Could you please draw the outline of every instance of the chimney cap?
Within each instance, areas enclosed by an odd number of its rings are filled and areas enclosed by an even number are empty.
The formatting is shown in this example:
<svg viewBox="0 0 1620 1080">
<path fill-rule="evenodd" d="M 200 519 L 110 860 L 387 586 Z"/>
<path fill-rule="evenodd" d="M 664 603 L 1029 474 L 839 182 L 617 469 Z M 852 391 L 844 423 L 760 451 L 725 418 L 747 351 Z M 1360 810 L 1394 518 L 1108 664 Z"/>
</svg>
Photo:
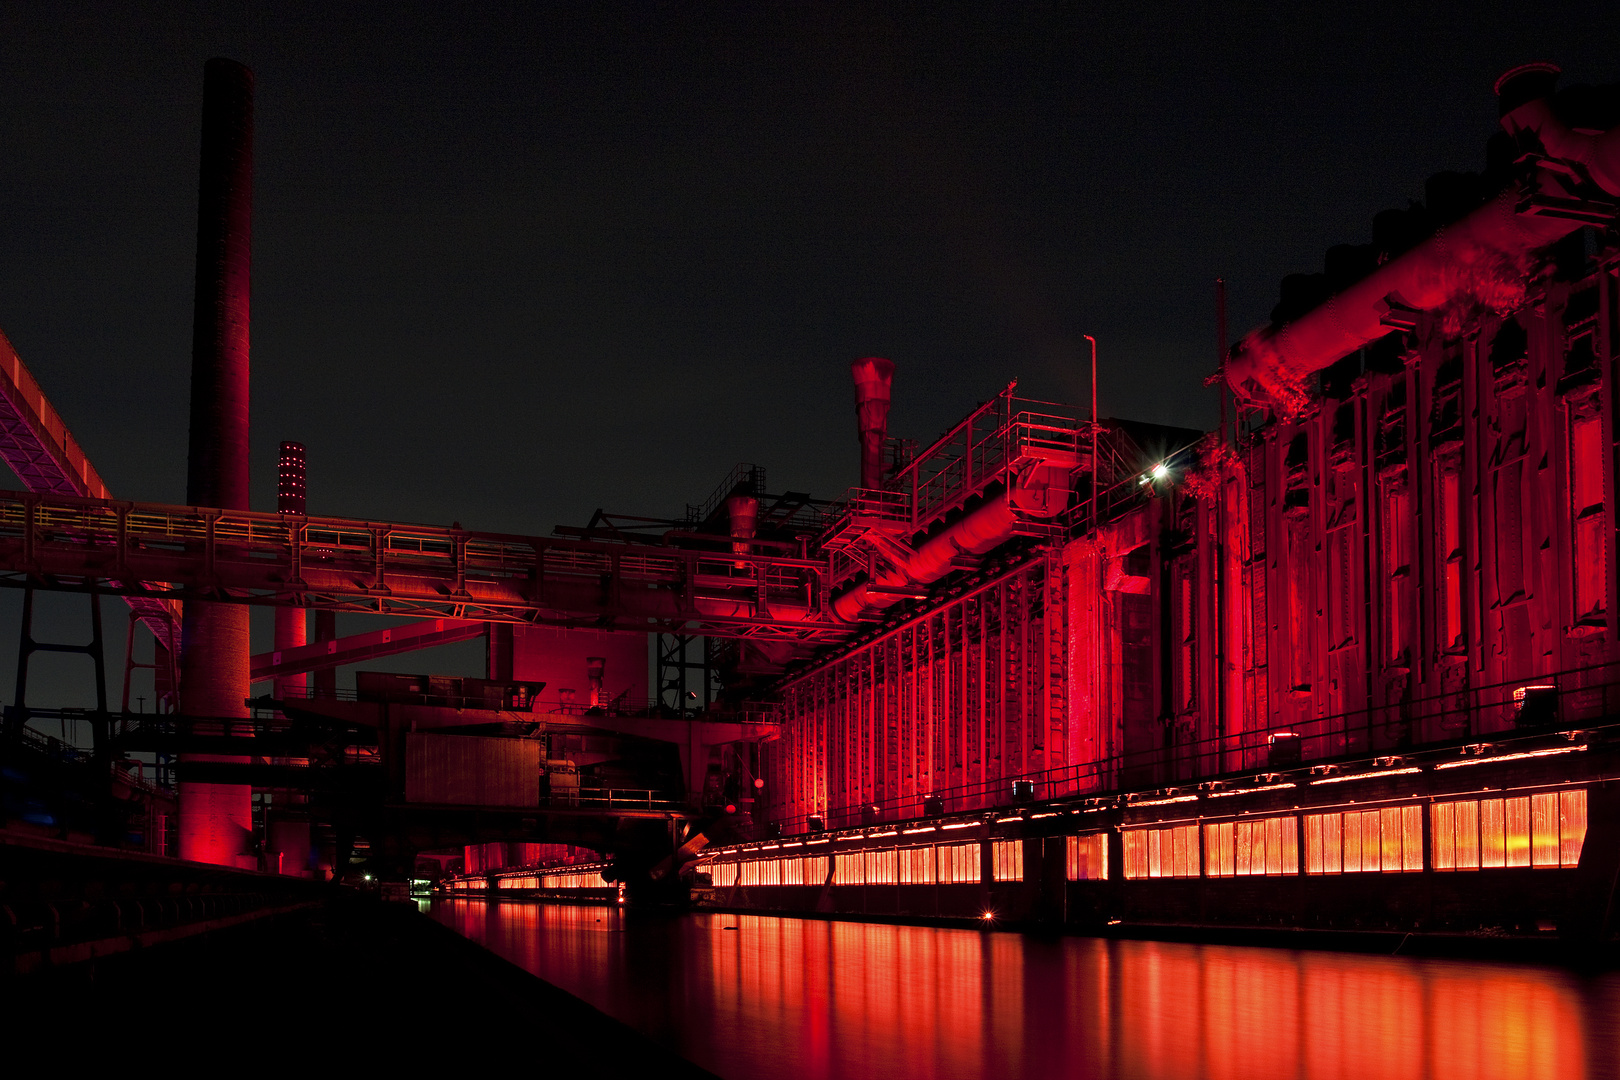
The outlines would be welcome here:
<svg viewBox="0 0 1620 1080">
<path fill-rule="evenodd" d="M 888 399 L 895 367 L 892 361 L 879 357 L 867 357 L 851 362 L 851 371 L 859 397 Z"/>
</svg>

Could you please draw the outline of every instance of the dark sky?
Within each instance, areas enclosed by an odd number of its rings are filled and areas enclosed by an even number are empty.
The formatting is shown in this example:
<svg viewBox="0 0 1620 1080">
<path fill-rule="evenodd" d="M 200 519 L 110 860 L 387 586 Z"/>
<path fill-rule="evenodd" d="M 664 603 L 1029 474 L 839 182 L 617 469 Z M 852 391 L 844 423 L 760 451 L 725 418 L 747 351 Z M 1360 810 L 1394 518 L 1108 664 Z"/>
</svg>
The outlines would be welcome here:
<svg viewBox="0 0 1620 1080">
<path fill-rule="evenodd" d="M 595 507 L 664 516 L 702 499 L 735 461 L 766 465 L 772 485 L 834 498 L 855 479 L 849 360 L 879 354 L 898 363 L 892 431 L 925 441 L 1016 375 L 1031 396 L 1082 399 L 1085 332 L 1101 339 L 1103 413 L 1192 426 L 1213 425 L 1214 277 L 1229 279 L 1233 335 L 1264 320 L 1283 273 L 1316 270 L 1328 245 L 1367 240 L 1372 213 L 1420 195 L 1428 173 L 1478 167 L 1495 120 L 1494 77 L 1527 59 L 1554 59 L 1572 82 L 1620 79 L 1620 4 L 1281 6 L 1200 5 L 1200 14 L 1133 4 L 233 4 L 9 4 L 0 11 L 0 323 L 119 497 L 178 502 L 183 497 L 202 61 L 215 54 L 246 62 L 258 76 L 253 352 L 255 506 L 272 509 L 275 442 L 294 437 L 310 447 L 310 511 L 528 532 L 584 521 Z M 15 634 L 14 601 L 0 608 L 0 672 Z"/>
</svg>

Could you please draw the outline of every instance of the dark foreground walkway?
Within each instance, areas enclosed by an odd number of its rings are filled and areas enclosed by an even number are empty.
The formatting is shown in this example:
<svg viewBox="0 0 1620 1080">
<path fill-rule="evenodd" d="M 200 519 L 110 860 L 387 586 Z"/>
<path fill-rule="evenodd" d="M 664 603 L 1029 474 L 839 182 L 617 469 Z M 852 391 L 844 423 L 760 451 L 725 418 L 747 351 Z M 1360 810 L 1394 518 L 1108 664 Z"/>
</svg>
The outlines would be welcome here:
<svg viewBox="0 0 1620 1080">
<path fill-rule="evenodd" d="M 258 1073 L 326 1066 L 370 1068 L 395 1064 L 488 1076 L 490 1068 L 521 1063 L 538 1076 L 695 1078 L 712 1076 L 593 1007 L 473 944 L 409 906 L 343 895 L 318 908 L 0 983 L 12 1047 L 33 1044 L 61 1064 L 102 1057 L 158 1069 L 161 1075 L 190 1075 L 197 1068 L 242 1067 Z"/>
</svg>

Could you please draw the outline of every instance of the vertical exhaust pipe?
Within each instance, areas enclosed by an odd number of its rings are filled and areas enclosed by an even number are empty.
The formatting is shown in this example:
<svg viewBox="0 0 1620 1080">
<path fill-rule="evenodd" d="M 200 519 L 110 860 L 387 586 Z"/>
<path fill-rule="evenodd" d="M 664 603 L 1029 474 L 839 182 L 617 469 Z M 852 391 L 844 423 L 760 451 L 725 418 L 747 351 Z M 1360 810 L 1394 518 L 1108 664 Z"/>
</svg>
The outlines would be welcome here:
<svg viewBox="0 0 1620 1080">
<path fill-rule="evenodd" d="M 265 846 L 269 859 L 268 871 L 299 877 L 309 877 L 310 825 L 307 815 L 307 796 L 299 794 L 278 795 L 273 812 L 267 816 Z M 306 515 L 306 449 L 300 442 L 284 441 L 279 446 L 277 474 L 277 512 L 289 518 L 301 518 Z M 308 617 L 304 608 L 281 606 L 274 610 L 274 650 L 279 651 L 301 647 L 308 642 Z M 282 700 L 307 697 L 309 677 L 307 673 L 277 677 L 274 684 L 275 697 Z M 272 763 L 307 767 L 308 758 L 275 758 Z"/>
<path fill-rule="evenodd" d="M 881 488 L 883 481 L 883 452 L 887 431 L 887 418 L 890 407 L 894 364 L 885 358 L 870 357 L 856 361 L 850 366 L 855 386 L 858 431 L 861 445 L 861 488 L 874 490 Z"/>
<path fill-rule="evenodd" d="M 737 555 L 748 555 L 751 550 L 751 542 L 756 535 L 759 512 L 759 499 L 755 495 L 735 494 L 726 499 L 733 553 Z M 734 563 L 736 569 L 746 569 L 749 564 L 745 562 Z"/>
<path fill-rule="evenodd" d="M 602 695 L 604 680 L 606 659 L 602 657 L 586 657 L 586 671 L 590 689 L 589 694 L 589 708 L 593 710 L 602 707 Z"/>
<path fill-rule="evenodd" d="M 249 361 L 253 76 L 244 65 L 216 57 L 205 64 L 201 152 L 187 494 L 188 504 L 235 510 L 248 509 Z M 181 658 L 181 710 L 187 715 L 228 719 L 196 730 L 216 734 L 245 734 L 248 725 L 230 725 L 229 718 L 246 718 L 250 683 L 248 611 L 244 605 L 188 602 L 183 610 Z M 179 845 L 181 858 L 223 865 L 251 866 L 251 786 L 182 782 L 179 791 Z M 189 754 L 189 760 L 245 762 L 247 758 Z"/>
<path fill-rule="evenodd" d="M 304 517 L 307 512 L 306 493 L 306 449 L 300 442 L 281 442 L 278 463 L 277 509 L 279 514 L 291 517 Z M 308 643 L 308 620 L 305 608 L 277 607 L 275 613 L 274 650 L 281 651 L 301 647 Z M 279 676 L 275 681 L 275 696 L 279 699 L 307 697 L 308 673 Z"/>
</svg>

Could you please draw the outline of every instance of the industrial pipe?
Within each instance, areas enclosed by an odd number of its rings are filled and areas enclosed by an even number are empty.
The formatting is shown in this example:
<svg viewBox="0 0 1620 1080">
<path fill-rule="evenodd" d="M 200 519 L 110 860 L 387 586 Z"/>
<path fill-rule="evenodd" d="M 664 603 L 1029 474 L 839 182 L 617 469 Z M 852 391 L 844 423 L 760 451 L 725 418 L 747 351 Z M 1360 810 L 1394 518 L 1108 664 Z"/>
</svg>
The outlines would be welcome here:
<svg viewBox="0 0 1620 1080">
<path fill-rule="evenodd" d="M 601 699 L 604 683 L 606 658 L 602 657 L 588 656 L 586 660 L 586 672 L 589 685 L 589 708 L 594 709 L 601 707 L 603 703 Z"/>
<path fill-rule="evenodd" d="M 756 496 L 737 494 L 729 497 L 727 501 L 730 534 L 734 554 L 745 556 L 751 553 L 751 541 L 756 536 L 760 502 Z M 746 569 L 749 563 L 739 562 L 734 565 L 738 569 Z"/>
<path fill-rule="evenodd" d="M 308 796 L 299 792 L 276 796 L 275 805 L 265 823 L 265 849 L 270 858 L 266 870 L 296 877 L 309 877 L 310 825 L 307 813 Z M 300 442 L 285 441 L 280 444 L 277 468 L 277 512 L 290 518 L 302 518 L 306 513 L 306 449 Z M 305 646 L 308 642 L 308 612 L 300 607 L 277 607 L 274 613 L 274 649 L 278 654 Z M 308 696 L 309 673 L 301 672 L 276 677 L 273 692 L 278 700 L 301 699 Z M 272 758 L 272 764 L 287 766 L 308 766 L 308 758 Z"/>
<path fill-rule="evenodd" d="M 1597 134 L 1573 130 L 1555 116 L 1551 108 L 1550 97 L 1561 70 L 1554 64 L 1533 63 L 1512 69 L 1501 77 L 1496 85 L 1502 109 L 1501 125 L 1514 137 L 1529 133 L 1538 139 L 1547 156 L 1582 168 L 1593 182 L 1610 194 L 1620 194 L 1620 128 Z"/>
<path fill-rule="evenodd" d="M 855 386 L 858 431 L 861 444 L 861 488 L 871 490 L 881 489 L 883 482 L 883 450 L 887 432 L 887 418 L 891 401 L 894 364 L 885 358 L 869 357 L 852 362 L 851 370 Z"/>
<path fill-rule="evenodd" d="M 253 76 L 246 66 L 216 57 L 205 64 L 201 150 L 187 494 L 189 504 L 239 510 L 248 509 L 250 261 L 251 247 Z M 246 718 L 250 679 L 248 611 L 245 606 L 197 601 L 183 605 L 180 709 L 193 716 Z M 183 782 L 179 786 L 179 851 L 181 858 L 223 865 L 252 866 L 250 786 Z M 243 760 L 191 755 L 186 760 Z"/>
<path fill-rule="evenodd" d="M 1288 414 L 1307 405 L 1306 377 L 1391 331 L 1383 319 L 1396 305 L 1425 312 L 1466 301 L 1505 311 L 1519 303 L 1534 253 L 1574 231 L 1582 223 L 1574 218 L 1520 213 L 1519 204 L 1527 192 L 1515 183 L 1482 206 L 1286 326 L 1256 329 L 1235 349 L 1225 370 L 1228 384 L 1239 399 L 1270 404 Z M 1620 195 L 1620 127 L 1595 136 L 1573 131 L 1553 117 L 1547 98 L 1557 71 L 1549 65 L 1528 65 L 1510 72 L 1496 84 L 1504 104 L 1503 128 L 1512 134 L 1530 133 L 1538 137 L 1547 153 L 1583 168 L 1603 190 Z"/>
<path fill-rule="evenodd" d="M 1013 537 L 1024 518 L 1051 519 L 1064 511 L 1072 491 L 1070 469 L 1061 465 L 1038 465 L 1016 480 L 1008 491 L 1000 493 L 920 545 L 901 564 L 879 573 L 876 580 L 857 585 L 832 600 L 831 611 L 837 619 L 852 623 L 865 612 L 883 609 L 906 598 L 906 590 L 917 589 L 935 582 L 949 572 L 958 557 L 984 555 Z"/>
<path fill-rule="evenodd" d="M 280 514 L 297 517 L 306 515 L 306 449 L 301 443 L 281 442 L 278 463 L 277 509 Z M 308 618 L 305 608 L 279 607 L 275 610 L 274 650 L 281 652 L 303 647 L 308 643 Z M 307 697 L 308 673 L 279 676 L 274 682 L 275 696 L 282 700 L 291 697 Z"/>
</svg>

